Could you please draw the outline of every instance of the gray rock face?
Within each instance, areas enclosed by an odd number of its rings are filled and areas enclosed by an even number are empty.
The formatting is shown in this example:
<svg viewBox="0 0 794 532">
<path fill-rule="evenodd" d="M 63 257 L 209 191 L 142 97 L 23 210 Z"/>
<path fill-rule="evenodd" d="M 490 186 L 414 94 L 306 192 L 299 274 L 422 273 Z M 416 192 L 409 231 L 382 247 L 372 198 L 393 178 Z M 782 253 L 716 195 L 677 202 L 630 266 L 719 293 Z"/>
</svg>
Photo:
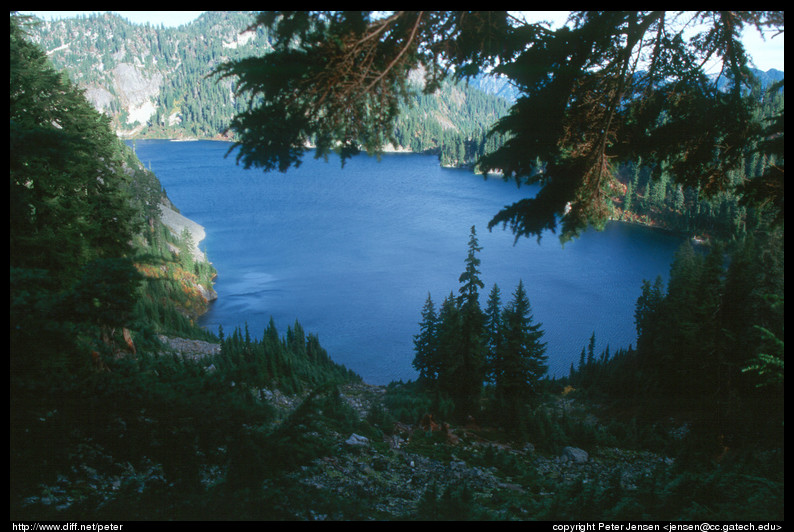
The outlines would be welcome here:
<svg viewBox="0 0 794 532">
<path fill-rule="evenodd" d="M 125 102 L 130 106 L 139 106 L 150 99 L 156 97 L 159 93 L 163 80 L 163 76 L 158 72 L 153 72 L 150 77 L 145 74 L 142 69 L 128 63 L 119 63 L 113 70 L 114 85 L 123 102 Z"/>
<path fill-rule="evenodd" d="M 177 236 L 182 234 L 183 229 L 187 228 L 191 235 L 194 245 L 192 252 L 193 257 L 197 260 L 203 261 L 207 260 L 203 252 L 198 248 L 198 244 L 205 238 L 206 234 L 203 226 L 183 216 L 162 203 L 160 206 L 162 222 Z"/>
</svg>

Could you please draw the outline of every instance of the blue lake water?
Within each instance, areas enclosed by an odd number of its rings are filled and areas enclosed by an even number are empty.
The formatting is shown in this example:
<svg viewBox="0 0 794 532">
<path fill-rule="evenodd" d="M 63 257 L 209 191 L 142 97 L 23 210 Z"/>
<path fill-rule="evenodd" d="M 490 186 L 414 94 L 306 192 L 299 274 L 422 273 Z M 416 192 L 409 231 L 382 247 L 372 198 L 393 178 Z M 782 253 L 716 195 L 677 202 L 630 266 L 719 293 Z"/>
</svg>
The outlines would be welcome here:
<svg viewBox="0 0 794 532">
<path fill-rule="evenodd" d="M 524 281 L 535 321 L 544 324 L 550 374 L 563 377 L 595 331 L 598 353 L 609 344 L 611 352 L 636 342 L 633 314 L 643 279 L 667 278 L 670 262 L 682 239 L 646 228 L 611 222 L 603 232 L 591 230 L 563 247 L 554 233 L 545 234 L 539 245 L 535 239 L 522 239 L 515 243 L 513 234 L 498 227 L 489 233 L 487 223 L 500 209 L 532 193 L 532 189 L 496 178 L 485 180 L 468 170 L 440 168 L 437 157 L 412 154 L 385 154 L 380 160 L 362 155 L 349 160 L 342 169 L 336 156 L 325 162 L 308 155 L 301 167 L 284 173 L 265 173 L 236 166 L 234 154 L 224 157 L 231 144 L 211 141 L 179 142 L 153 140 L 135 142 L 137 157 L 158 176 L 168 195 L 184 215 L 205 226 L 206 238 L 201 244 L 219 273 L 215 288 L 219 297 L 200 323 L 216 333 L 220 324 L 227 333 L 247 323 L 252 336 L 260 337 L 272 316 L 281 335 L 297 319 L 306 331 L 316 334 L 329 355 L 373 384 L 415 379 L 413 341 L 428 292 L 438 308 L 449 292 L 458 293 L 458 276 L 464 271 L 471 225 L 475 226 L 481 247 L 482 307 L 495 282 L 500 287 L 503 303 L 508 303 L 520 278 Z"/>
</svg>

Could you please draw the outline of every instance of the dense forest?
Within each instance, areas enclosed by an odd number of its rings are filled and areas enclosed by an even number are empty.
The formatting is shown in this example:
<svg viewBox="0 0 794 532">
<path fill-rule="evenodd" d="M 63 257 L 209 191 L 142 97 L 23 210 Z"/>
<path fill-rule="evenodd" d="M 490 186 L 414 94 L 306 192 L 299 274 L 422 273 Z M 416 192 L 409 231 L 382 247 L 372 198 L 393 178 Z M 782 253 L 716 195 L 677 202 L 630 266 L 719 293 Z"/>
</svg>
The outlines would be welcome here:
<svg viewBox="0 0 794 532">
<path fill-rule="evenodd" d="M 10 22 L 10 337 L 11 518 L 24 520 L 493 519 L 783 520 L 784 248 L 782 204 L 748 200 L 736 191 L 783 166 L 783 91 L 778 85 L 753 95 L 757 116 L 774 133 L 741 153 L 727 190 L 711 196 L 677 181 L 672 167 L 639 158 L 620 166 L 610 198 L 613 219 L 643 223 L 698 236 L 678 250 L 666 286 L 660 278 L 644 281 L 634 310 L 638 344 L 615 352 L 594 335 L 566 378 L 546 377 L 546 345 L 521 278 L 507 296 L 482 283 L 476 230 L 472 228 L 457 289 L 440 301 L 428 294 L 414 336 L 416 381 L 369 388 L 354 372 L 337 364 L 298 320 L 281 335 L 272 322 L 263 330 L 205 331 L 195 325 L 216 272 L 209 261 L 193 255 L 190 233 L 176 234 L 162 222 L 161 209 L 173 208 L 155 175 L 141 164 L 119 135 L 218 137 L 242 107 L 231 78 L 206 75 L 224 61 L 265 53 L 276 41 L 262 25 L 245 34 L 251 15 L 206 12 L 196 23 L 174 29 L 135 26 L 111 14 L 40 25 L 12 14 Z M 435 94 L 417 94 L 418 105 L 402 107 L 393 132 L 399 148 L 438 153 L 442 164 L 473 166 L 504 143 L 486 131 L 496 118 L 509 115 L 512 103 L 447 79 Z M 119 104 L 130 65 L 146 98 Z M 210 359 L 173 348 L 173 338 L 213 349 Z M 148 100 L 152 111 L 141 123 L 136 116 Z M 119 98 L 96 98 L 116 86 Z"/>
<path fill-rule="evenodd" d="M 614 191 L 612 219 L 642 223 L 707 239 L 713 237 L 720 239 L 740 239 L 765 225 L 769 218 L 763 211 L 741 201 L 740 195 L 735 193 L 737 187 L 751 178 L 763 175 L 782 160 L 782 153 L 758 151 L 755 146 L 745 152 L 740 165 L 729 174 L 730 182 L 727 190 L 714 196 L 709 197 L 702 194 L 698 187 L 687 187 L 675 182 L 668 169 L 644 164 L 641 158 L 622 167 L 619 176 L 619 188 Z M 764 87 L 757 86 L 754 97 L 759 104 L 756 113 L 763 122 L 770 123 L 783 115 L 784 103 L 784 93 L 778 82 Z"/>
</svg>

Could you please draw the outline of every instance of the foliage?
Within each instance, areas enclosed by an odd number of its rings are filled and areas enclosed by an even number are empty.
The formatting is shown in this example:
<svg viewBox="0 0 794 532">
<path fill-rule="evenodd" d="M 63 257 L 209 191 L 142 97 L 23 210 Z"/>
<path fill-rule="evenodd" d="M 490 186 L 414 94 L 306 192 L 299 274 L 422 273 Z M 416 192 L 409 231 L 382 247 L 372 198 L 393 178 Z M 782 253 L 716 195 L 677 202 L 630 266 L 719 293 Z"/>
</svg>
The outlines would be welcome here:
<svg viewBox="0 0 794 532">
<path fill-rule="evenodd" d="M 676 253 L 666 291 L 660 278 L 652 285 L 646 279 L 636 305 L 635 314 L 638 336 L 636 349 L 622 349 L 610 355 L 608 346 L 599 357 L 583 357 L 578 368 L 572 369 L 568 382 L 578 389 L 615 404 L 634 404 L 645 415 L 674 415 L 680 411 L 688 412 L 694 424 L 702 427 L 713 441 L 720 433 L 737 445 L 763 439 L 771 444 L 782 438 L 783 362 L 783 250 L 780 246 L 782 231 L 772 230 L 767 233 L 747 238 L 728 249 L 715 244 L 708 252 L 695 250 L 687 241 Z"/>
<path fill-rule="evenodd" d="M 261 340 L 251 339 L 246 324 L 244 335 L 238 326 L 231 335 L 226 336 L 221 333 L 221 354 L 217 357 L 215 364 L 220 374 L 230 381 L 239 383 L 256 388 L 276 388 L 289 395 L 295 394 L 332 382 L 343 382 L 360 381 L 360 377 L 346 368 L 334 362 L 320 345 L 316 336 L 311 334 L 306 336 L 299 322 L 288 328 L 286 335 L 280 339 L 272 317 Z"/>
<path fill-rule="evenodd" d="M 328 436 L 330 432 L 348 434 L 358 430 L 362 423 L 355 411 L 340 397 L 338 388 L 332 384 L 315 388 L 309 395 L 286 420 L 282 422 L 259 451 L 265 455 L 270 467 L 276 470 L 288 470 L 300 465 L 306 465 L 312 460 L 321 456 L 334 454 L 334 439 Z"/>
<path fill-rule="evenodd" d="M 504 308 L 496 285 L 481 311 L 479 247 L 473 227 L 458 296 L 451 292 L 437 311 L 428 293 L 415 345 L 419 382 L 389 385 L 383 405 L 363 420 L 340 396 L 338 384 L 361 381 L 355 374 L 333 362 L 314 336 L 296 322 L 280 337 L 272 319 L 260 340 L 252 339 L 247 327 L 228 336 L 219 331 L 222 352 L 211 369 L 175 354 L 166 354 L 155 333 L 199 334 L 189 317 L 196 285 L 210 283 L 214 270 L 186 254 L 192 244 L 159 224 L 160 183 L 116 139 L 104 118 L 91 110 L 78 91 L 47 64 L 46 56 L 23 37 L 18 18 L 11 16 L 11 134 L 10 375 L 11 518 L 73 520 L 89 514 L 101 519 L 290 519 L 316 510 L 332 516 L 372 517 L 358 498 L 332 493 L 301 481 L 299 473 L 317 458 L 339 452 L 338 435 L 354 432 L 376 436 L 395 420 L 412 424 L 429 411 L 446 420 L 485 407 L 487 415 L 502 422 L 509 438 L 520 442 L 529 435 L 539 451 L 557 453 L 563 445 L 649 449 L 676 455 L 676 467 L 651 472 L 629 490 L 616 473 L 609 482 L 567 483 L 543 478 L 531 459 L 515 452 L 441 445 L 442 434 L 418 434 L 411 448 L 445 461 L 456 453 L 472 464 L 497 468 L 527 490 L 517 495 L 502 489 L 483 497 L 471 483 L 427 488 L 415 513 L 421 519 L 491 519 L 505 515 L 549 519 L 782 519 L 783 497 L 782 418 L 784 333 L 783 298 L 784 262 L 782 228 L 759 223 L 727 245 L 714 245 L 709 253 L 685 244 L 677 254 L 667 283 L 644 281 L 635 310 L 638 348 L 597 353 L 595 333 L 565 383 L 574 400 L 591 398 L 626 416 L 601 423 L 557 407 L 561 383 L 543 380 L 545 354 L 541 326 L 535 323 L 522 281 Z M 752 191 L 746 198 L 783 205 L 774 172 L 782 172 L 782 106 L 761 150 L 781 157 L 743 162 L 758 169 L 759 187 L 776 193 Z M 691 201 L 667 174 L 675 154 L 668 163 L 650 162 L 632 167 L 644 179 L 659 169 L 659 180 L 638 181 L 631 203 Z M 433 20 L 451 32 L 455 23 L 465 26 L 461 46 L 477 36 L 475 49 L 458 48 L 448 53 L 472 68 L 484 60 L 477 52 L 489 37 L 479 24 L 493 13 Z M 27 500 L 27 495 L 74 478 L 66 510 Z M 273 389 L 304 396 L 301 405 L 282 420 L 264 398 Z M 690 432 L 678 442 L 661 421 L 668 416 L 692 415 Z M 120 334 L 132 329 L 137 356 L 119 356 Z M 400 31 L 426 30 L 418 16 Z M 609 82 L 587 76 L 579 80 L 609 89 Z M 723 37 L 706 34 L 703 46 L 716 46 Z M 103 492 L 95 482 L 112 478 L 113 488 Z M 406 50 L 397 59 L 424 52 Z M 593 96 L 586 85 L 576 93 Z"/>
<path fill-rule="evenodd" d="M 77 89 L 63 76 L 55 72 L 40 49 L 27 41 L 21 21 L 12 15 L 10 39 L 11 85 L 10 130 L 11 151 L 10 174 L 11 357 L 13 368 L 27 368 L 20 376 L 31 377 L 41 370 L 62 378 L 61 371 L 83 371 L 89 366 L 91 350 L 103 352 L 112 341 L 112 330 L 131 325 L 139 277 L 131 262 L 133 236 L 142 227 L 143 215 L 134 208 L 129 183 L 127 150 L 110 129 L 107 119 L 92 108 Z"/>
<path fill-rule="evenodd" d="M 10 250 L 13 264 L 19 267 L 48 269 L 64 287 L 72 280 L 67 276 L 93 259 L 118 256 L 128 252 L 130 236 L 139 226 L 140 220 L 129 205 L 126 185 L 128 178 L 124 170 L 123 147 L 110 128 L 107 119 L 94 110 L 70 82 L 52 68 L 43 52 L 27 41 L 19 23 L 12 16 L 10 59 L 11 65 L 10 150 Z"/>
<path fill-rule="evenodd" d="M 455 406 L 449 397 L 437 390 L 429 387 L 423 381 L 415 381 L 406 383 L 398 382 L 393 382 L 388 385 L 384 400 L 384 408 L 399 422 L 410 424 L 417 424 L 427 413 L 433 413 L 440 419 L 453 419 Z"/>
<path fill-rule="evenodd" d="M 244 384 L 250 369 L 250 386 L 282 385 L 294 393 L 334 380 L 344 383 L 361 379 L 332 362 L 314 335 L 305 335 L 298 322 L 281 341 L 273 328 L 262 342 L 243 341 L 238 331 L 226 340 L 215 373 L 198 363 L 168 352 L 155 335 L 162 332 L 213 339 L 214 335 L 199 330 L 188 317 L 197 315 L 198 283 L 209 284 L 215 272 L 208 263 L 187 258 L 192 242 L 171 233 L 159 220 L 160 201 L 167 201 L 156 177 L 147 171 L 67 78 L 56 73 L 41 50 L 26 39 L 21 18 L 11 16 L 11 147 L 10 358 L 12 515 L 60 518 L 92 515 L 126 519 L 187 519 L 208 500 L 202 483 L 208 468 L 228 472 L 233 494 L 263 470 L 259 450 L 276 442 L 264 428 L 274 417 L 273 410 Z M 94 482 L 124 476 L 110 496 L 82 480 L 69 487 L 69 508 L 56 510 L 41 502 L 27 504 L 26 497 L 43 489 L 85 474 Z M 355 422 L 355 413 L 328 399 L 312 403 L 339 428 Z"/>
<path fill-rule="evenodd" d="M 480 307 L 479 290 L 484 287 L 480 277 L 480 260 L 477 255 L 481 248 L 476 237 L 476 229 L 471 227 L 465 271 L 459 277 L 460 287 L 457 299 L 452 293 L 446 298 L 437 314 L 430 293 L 423 308 L 419 334 L 414 337 L 415 355 L 413 365 L 420 372 L 419 385 L 436 397 L 433 409 L 438 415 L 442 397 L 449 398 L 455 406 L 457 422 L 465 422 L 469 416 L 478 416 L 483 383 L 487 380 L 491 382 L 494 396 L 490 410 L 496 413 L 495 419 L 502 425 L 516 429 L 523 424 L 523 412 L 527 404 L 540 393 L 540 382 L 547 370 L 544 343 L 540 342 L 543 332 L 540 324 L 534 323 L 528 298 L 521 280 L 512 301 L 502 309 L 498 287 L 493 287 L 485 311 Z"/>
<path fill-rule="evenodd" d="M 134 24 L 117 14 L 103 13 L 51 22 L 42 22 L 30 29 L 32 36 L 48 52 L 55 67 L 68 73 L 74 83 L 90 90 L 92 101 L 111 117 L 114 128 L 127 134 L 140 130 L 139 135 L 156 138 L 169 137 L 219 137 L 227 127 L 229 116 L 244 109 L 244 102 L 233 98 L 231 83 L 219 83 L 207 75 L 221 62 L 263 52 L 269 46 L 267 35 L 260 31 L 245 33 L 252 20 L 252 14 L 244 12 L 206 12 L 192 23 L 176 27 L 160 27 Z M 140 97 L 124 86 L 127 74 L 135 80 L 139 90 L 143 84 L 154 113 L 144 120 L 129 114 L 130 101 Z"/>
<path fill-rule="evenodd" d="M 467 521 L 476 520 L 489 520 L 489 515 L 475 505 L 471 488 L 465 482 L 455 486 L 448 486 L 439 495 L 437 486 L 433 484 L 427 488 L 419 503 L 416 518 L 425 521 L 438 521 L 463 520 Z"/>
<path fill-rule="evenodd" d="M 769 206 L 769 210 L 773 213 L 775 223 L 782 224 L 784 215 L 784 189 L 783 185 L 784 163 L 784 111 L 782 103 L 782 90 L 784 83 L 782 79 L 769 89 L 769 94 L 773 95 L 770 111 L 762 113 L 762 119 L 765 125 L 758 140 L 758 156 L 769 157 L 769 164 L 765 166 L 756 178 L 746 181 L 740 185 L 739 189 L 743 205 Z"/>
<path fill-rule="evenodd" d="M 232 72 L 248 56 L 255 65 L 255 58 L 271 54 L 276 37 L 263 24 L 251 26 L 253 14 L 212 12 L 183 27 L 171 28 L 132 25 L 117 15 L 106 14 L 61 21 L 32 29 L 33 37 L 50 51 L 57 68 L 65 70 L 79 86 L 107 89 L 111 103 L 96 100 L 120 131 L 136 127 L 121 116 L 113 77 L 130 65 L 152 85 L 155 114 L 140 125 L 140 136 L 230 138 L 229 117 L 249 112 L 249 105 L 257 106 L 260 98 L 240 89 Z M 608 216 L 699 234 L 728 235 L 753 230 L 760 216 L 782 217 L 783 127 L 782 81 L 765 92 L 749 77 L 741 78 L 743 93 L 753 105 L 752 120 L 758 124 L 758 135 L 751 135 L 744 150 L 730 149 L 743 159 L 726 172 L 724 191 L 714 192 L 701 184 L 681 184 L 673 162 L 659 162 L 654 154 L 611 158 L 614 177 L 602 190 L 601 225 Z M 476 89 L 487 76 L 483 73 L 469 77 L 477 69 L 477 42 L 488 43 L 491 51 L 509 53 L 517 42 L 536 30 L 538 42 L 557 39 L 540 26 L 524 31 L 514 19 L 503 29 L 503 13 L 489 12 L 485 15 L 469 13 L 442 15 L 424 14 L 416 38 L 437 18 L 444 34 L 455 40 L 450 54 L 465 54 L 465 74 L 437 78 L 429 86 L 422 78 L 435 76 L 421 62 L 406 77 L 407 98 L 399 103 L 392 130 L 381 135 L 396 146 L 418 152 L 437 153 L 443 165 L 472 166 L 486 173 L 483 155 L 500 153 L 514 135 L 489 126 L 507 118 L 511 103 Z M 782 22 L 774 13 L 735 12 L 722 18 L 706 13 L 690 15 L 715 20 L 714 27 L 744 24 L 764 27 Z M 686 43 L 663 41 L 660 47 L 679 58 L 701 45 L 707 54 L 730 36 L 730 31 L 715 31 Z M 532 222 L 526 202 L 518 202 L 493 219 L 492 227 L 504 222 L 519 234 L 521 218 Z M 549 161 L 527 156 L 526 175 L 513 175 L 520 182 L 539 179 L 545 185 Z M 632 101 L 648 92 L 649 71 L 642 70 L 627 79 L 625 98 Z M 559 35 L 560 50 L 591 37 L 602 23 L 607 31 L 610 23 L 602 18 L 591 31 L 572 36 Z M 726 95 L 737 77 L 723 74 L 717 80 L 710 78 L 706 86 Z M 662 26 L 668 32 L 688 15 L 665 14 Z M 576 202 L 571 202 L 556 217 L 574 222 Z M 291 14 L 297 26 L 311 23 L 312 13 Z M 496 79 L 520 85 L 520 75 L 506 71 Z M 310 131 L 297 153 L 317 144 Z M 637 172 L 626 175 L 640 164 L 646 169 L 637 185 Z M 422 54 L 444 49 L 440 43 L 431 51 L 420 46 Z M 523 65 L 516 58 L 513 70 L 519 72 Z M 540 207 L 537 220 L 548 214 Z M 219 80 L 211 71 L 227 76 Z M 500 60 L 503 68 L 512 63 Z"/>
<path fill-rule="evenodd" d="M 544 333 L 540 323 L 534 323 L 529 300 L 524 289 L 523 282 L 519 281 L 513 299 L 503 311 L 501 319 L 502 328 L 500 332 L 501 340 L 497 342 L 501 348 L 494 353 L 493 367 L 495 400 L 501 423 L 507 427 L 521 427 L 523 420 L 523 409 L 531 400 L 539 395 L 539 383 L 547 371 L 546 344 L 540 341 Z"/>
<path fill-rule="evenodd" d="M 484 42 L 491 37 L 479 27 L 479 22 L 491 20 L 495 25 L 506 24 L 496 17 L 472 15 L 456 24 L 457 14 L 440 12 L 428 13 L 398 13 L 379 18 L 368 12 L 265 12 L 258 16 L 256 25 L 265 27 L 273 38 L 274 52 L 260 58 L 251 58 L 224 64 L 217 71 L 224 77 L 238 77 L 238 92 L 247 91 L 251 96 L 251 107 L 233 119 L 232 127 L 242 138 L 238 160 L 242 159 L 245 165 L 284 170 L 299 163 L 307 141 L 314 140 L 318 157 L 326 156 L 332 149 L 339 149 L 343 161 L 363 148 L 372 153 L 393 140 L 395 120 L 401 103 L 407 102 L 415 90 L 408 83 L 409 73 L 420 64 L 425 64 L 425 92 L 433 92 L 445 75 L 439 62 L 428 61 L 432 55 L 420 42 L 442 41 L 464 28 L 469 35 Z M 479 53 L 474 49 L 466 50 L 447 48 L 445 56 L 469 60 Z M 256 142 L 248 143 L 247 138 L 257 138 Z"/>
<path fill-rule="evenodd" d="M 783 519 L 783 480 L 781 475 L 761 476 L 747 474 L 753 467 L 739 461 L 721 466 L 708 466 L 691 469 L 674 468 L 668 471 L 663 470 L 653 471 L 638 482 L 636 488 L 631 490 L 622 487 L 617 476 L 607 485 L 575 483 L 565 486 L 555 494 L 552 500 L 539 510 L 538 519 L 559 519 L 563 520 L 588 519 L 665 521 L 680 520 L 726 520 L 751 519 L 772 520 Z"/>
<path fill-rule="evenodd" d="M 211 290 L 216 271 L 209 261 L 193 261 L 187 252 L 192 246 L 158 221 L 152 224 L 137 241 L 136 266 L 145 279 L 137 291 L 135 315 L 137 323 L 142 327 L 145 325 L 158 333 L 210 340 L 217 340 L 214 334 L 196 325 L 195 318 L 206 311 L 207 303 L 205 296 L 199 291 L 199 285 Z M 177 254 L 173 250 L 181 250 Z"/>
<path fill-rule="evenodd" d="M 432 382 L 437 380 L 439 373 L 437 351 L 437 343 L 435 340 L 437 333 L 438 319 L 436 313 L 435 306 L 429 293 L 421 313 L 422 319 L 419 325 L 419 332 L 414 338 L 414 349 L 416 354 L 412 363 L 413 367 L 418 371 L 419 375 L 418 380 L 423 381 Z"/>
<path fill-rule="evenodd" d="M 781 225 L 783 213 L 783 199 L 780 190 L 779 173 L 783 168 L 783 153 L 779 145 L 783 138 L 782 117 L 783 109 L 782 79 L 765 90 L 751 93 L 761 102 L 754 115 L 760 123 L 772 124 L 745 148 L 740 163 L 727 174 L 729 185 L 725 191 L 709 195 L 703 194 L 700 186 L 683 186 L 675 180 L 669 166 L 662 165 L 657 168 L 654 163 L 640 159 L 618 167 L 616 174 L 618 182 L 611 192 L 614 209 L 613 218 L 647 224 L 686 234 L 715 239 L 740 239 L 772 223 Z"/>
<path fill-rule="evenodd" d="M 509 108 L 507 100 L 484 92 L 466 81 L 454 82 L 446 79 L 433 94 L 419 94 L 401 105 L 399 115 L 395 118 L 394 136 L 397 146 L 418 153 L 437 153 L 442 166 L 466 166 L 475 167 L 481 156 L 499 146 L 502 141 L 501 135 L 488 135 L 487 126 L 506 114 Z M 416 79 L 416 74 L 412 72 L 410 80 Z"/>
<path fill-rule="evenodd" d="M 610 215 L 610 191 L 615 183 L 615 163 L 644 159 L 655 164 L 656 172 L 666 165 L 678 183 L 698 187 L 705 194 L 714 194 L 730 186 L 729 172 L 740 164 L 744 149 L 760 130 L 753 114 L 754 100 L 747 94 L 752 78 L 739 36 L 745 26 L 783 28 L 783 19 L 779 12 L 698 12 L 690 16 L 676 12 L 573 12 L 569 26 L 552 32 L 540 24 L 517 23 L 507 12 L 396 11 L 379 17 L 373 12 L 285 12 L 261 13 L 256 22 L 274 36 L 274 52 L 262 58 L 251 58 L 222 65 L 220 74 L 238 78 L 240 87 L 254 95 L 248 110 L 236 116 L 231 127 L 238 133 L 239 159 L 247 166 L 285 170 L 300 163 L 306 143 L 314 136 L 319 157 L 338 147 L 343 161 L 363 148 L 372 153 L 390 140 L 400 103 L 408 99 L 407 73 L 423 64 L 427 91 L 435 90 L 444 77 L 469 78 L 492 67 L 494 73 L 506 76 L 522 95 L 492 130 L 507 140 L 478 161 L 482 171 L 501 170 L 505 177 L 541 185 L 539 194 L 503 209 L 489 225 L 508 224 L 517 236 L 540 236 L 544 230 L 554 230 L 561 218 L 563 241 L 577 235 L 589 225 L 602 226 Z M 727 74 L 727 87 L 718 89 L 704 74 L 705 59 L 719 59 Z M 682 25 L 701 22 L 706 28 L 687 40 L 682 37 Z"/>
<path fill-rule="evenodd" d="M 236 85 L 233 79 L 223 79 L 211 74 L 220 64 L 269 53 L 272 49 L 270 35 L 261 27 L 246 31 L 254 19 L 252 14 L 232 12 L 207 12 L 195 21 L 177 28 L 154 27 L 131 24 L 118 15 L 104 14 L 40 24 L 31 28 L 32 38 L 48 51 L 55 67 L 67 73 L 75 83 L 90 90 L 95 105 L 108 115 L 117 130 L 140 137 L 173 137 L 230 138 L 229 117 L 245 111 L 247 99 L 244 93 L 235 96 Z M 394 123 L 393 140 L 396 147 L 416 152 L 437 154 L 442 164 L 449 166 L 473 166 L 479 157 L 499 144 L 498 137 L 488 137 L 486 126 L 506 114 L 509 106 L 506 100 L 482 91 L 467 83 L 444 81 L 434 94 L 423 94 L 422 71 L 417 69 L 408 76 L 407 84 L 413 95 L 399 105 L 399 115 Z M 122 106 L 129 106 L 120 77 L 131 71 L 147 84 L 154 114 L 142 122 L 129 122 L 132 118 Z"/>
</svg>

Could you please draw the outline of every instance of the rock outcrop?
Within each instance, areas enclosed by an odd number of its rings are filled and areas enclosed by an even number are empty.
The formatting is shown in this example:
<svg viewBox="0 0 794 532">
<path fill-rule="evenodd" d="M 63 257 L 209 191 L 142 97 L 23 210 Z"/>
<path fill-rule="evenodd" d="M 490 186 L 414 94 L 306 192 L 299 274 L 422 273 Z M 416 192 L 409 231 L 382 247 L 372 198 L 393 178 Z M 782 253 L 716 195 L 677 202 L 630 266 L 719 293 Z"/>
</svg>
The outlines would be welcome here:
<svg viewBox="0 0 794 532">
<path fill-rule="evenodd" d="M 191 251 L 195 260 L 206 261 L 208 257 L 199 249 L 198 245 L 206 236 L 205 230 L 203 226 L 177 212 L 170 207 L 162 203 L 160 204 L 161 218 L 162 222 L 177 236 L 181 236 L 184 229 L 187 229 L 191 236 L 194 245 Z"/>
</svg>

